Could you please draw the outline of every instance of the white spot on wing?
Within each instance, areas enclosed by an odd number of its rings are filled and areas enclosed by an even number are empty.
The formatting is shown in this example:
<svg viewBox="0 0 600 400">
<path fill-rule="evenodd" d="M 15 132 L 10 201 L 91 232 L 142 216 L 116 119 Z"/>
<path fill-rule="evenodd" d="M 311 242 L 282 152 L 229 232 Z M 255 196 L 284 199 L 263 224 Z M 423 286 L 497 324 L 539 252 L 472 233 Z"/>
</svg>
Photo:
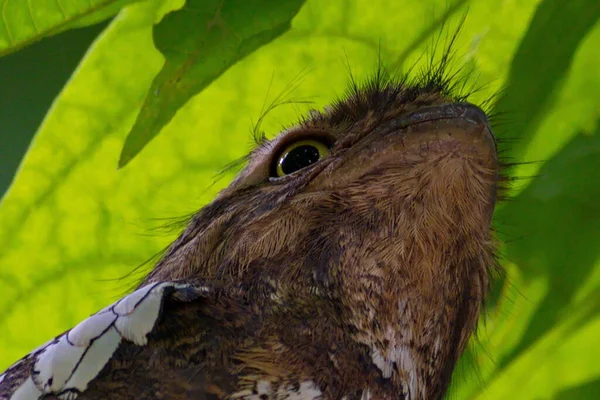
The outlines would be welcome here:
<svg viewBox="0 0 600 400">
<path fill-rule="evenodd" d="M 322 397 L 322 393 L 318 386 L 312 381 L 306 381 L 302 382 L 298 385 L 286 384 L 274 384 L 267 380 L 259 380 L 255 385 L 253 390 L 248 389 L 237 392 L 230 396 L 231 399 L 256 400 L 261 400 L 265 399 L 274 400 L 320 400 Z"/>
<path fill-rule="evenodd" d="M 37 358 L 33 368 L 35 375 L 26 379 L 12 394 L 9 400 L 34 400 L 46 394 L 59 394 L 62 400 L 74 400 L 102 370 L 118 348 L 123 338 L 139 345 L 147 344 L 147 334 L 155 327 L 167 288 L 182 289 L 194 288 L 192 286 L 168 282 L 157 284 L 150 284 L 125 297 L 111 306 L 105 308 L 83 321 L 71 330 L 37 349 L 28 356 Z M 187 295 L 182 297 L 186 301 L 196 297 Z M 209 289 L 204 287 L 199 289 L 203 294 Z M 5 375 L 0 375 L 0 382 L 4 379 Z M 16 363 L 11 369 L 20 364 Z"/>
<path fill-rule="evenodd" d="M 385 358 L 381 353 L 379 349 L 373 346 L 372 349 L 372 361 L 378 368 L 381 371 L 384 378 L 389 378 L 392 376 L 393 368 L 393 363 Z"/>
<path fill-rule="evenodd" d="M 272 393 L 271 382 L 263 380 L 257 383 L 256 389 L 259 397 L 263 394 L 269 395 Z"/>
<path fill-rule="evenodd" d="M 299 390 L 295 390 L 293 386 L 288 385 L 284 390 L 279 389 L 278 394 L 279 394 L 278 398 L 282 398 L 290 400 L 308 400 L 321 399 L 322 395 L 321 391 L 313 381 L 305 381 L 300 384 Z"/>
<path fill-rule="evenodd" d="M 135 308 L 127 314 L 118 318 L 115 325 L 119 332 L 127 339 L 138 345 L 145 345 L 147 342 L 147 335 L 153 328 L 158 318 L 162 303 L 162 290 L 156 293 L 154 290 L 142 298 Z M 157 287 L 156 290 L 162 289 Z M 117 311 L 116 306 L 114 311 Z"/>
<path fill-rule="evenodd" d="M 115 328 L 111 328 L 96 340 L 89 346 L 80 364 L 78 365 L 70 378 L 63 387 L 68 388 L 76 388 L 81 391 L 85 390 L 89 382 L 97 375 L 110 359 L 112 355 L 117 349 L 121 341 L 121 337 Z"/>
<path fill-rule="evenodd" d="M 88 346 L 91 340 L 101 336 L 103 332 L 107 331 L 108 328 L 114 324 L 118 317 L 112 313 L 102 313 L 100 314 L 96 314 L 84 320 L 66 334 L 66 338 L 73 346 L 82 347 Z"/>
<path fill-rule="evenodd" d="M 422 391 L 419 393 L 417 385 L 417 372 L 416 367 L 411 349 L 403 345 L 402 345 L 396 350 L 396 354 L 393 355 L 399 358 L 399 363 L 400 369 L 405 371 L 409 374 L 408 385 L 408 392 L 409 396 L 423 396 L 427 394 Z M 425 390 L 423 386 L 423 390 Z"/>
<path fill-rule="evenodd" d="M 409 398 L 420 393 L 417 389 L 417 376 L 416 365 L 414 361 L 414 355 L 410 347 L 398 341 L 397 336 L 392 327 L 388 327 L 385 337 L 389 344 L 387 348 L 382 351 L 374 344 L 371 345 L 371 354 L 373 363 L 379 368 L 384 378 L 391 378 L 394 372 L 394 362 L 403 371 L 408 374 L 408 394 Z M 403 340 L 409 340 L 412 336 L 412 331 L 404 332 Z"/>
<path fill-rule="evenodd" d="M 266 396 L 267 399 L 271 399 L 273 394 L 272 386 L 270 381 L 265 380 L 261 380 L 255 383 L 254 390 L 248 389 L 239 391 L 235 393 L 230 396 L 231 399 L 256 400 L 262 400 L 260 396 Z"/>
<path fill-rule="evenodd" d="M 113 312 L 119 315 L 124 316 L 132 312 L 145 297 L 154 289 L 159 289 L 160 291 L 160 286 L 164 287 L 166 283 L 161 284 L 153 284 L 147 285 L 139 289 L 127 296 L 117 302 L 112 308 Z"/>
<path fill-rule="evenodd" d="M 408 399 L 421 398 L 427 398 L 426 387 L 418 384 L 419 380 L 419 373 L 416 362 L 418 355 L 410 344 L 413 339 L 414 332 L 410 328 L 406 328 L 396 331 L 393 326 L 388 326 L 385 332 L 384 338 L 387 346 L 383 349 L 380 341 L 376 342 L 370 337 L 364 343 L 371 347 L 371 353 L 373 364 L 377 366 L 381 371 L 383 377 L 390 378 L 394 373 L 394 362 L 399 370 L 406 376 L 405 382 L 406 386 L 403 389 Z M 408 319 L 412 318 L 412 312 L 406 299 L 400 299 L 398 303 L 398 309 L 400 314 L 404 315 Z M 441 351 L 442 344 L 438 336 L 435 340 L 433 348 L 435 356 Z"/>
<path fill-rule="evenodd" d="M 371 398 L 370 389 L 366 388 L 368 389 L 363 390 L 361 397 L 361 400 L 370 400 Z"/>
<path fill-rule="evenodd" d="M 65 334 L 54 343 L 50 345 L 39 355 L 33 370 L 39 373 L 33 376 L 33 379 L 38 388 L 45 393 L 51 393 L 60 390 L 67 381 L 87 348 L 83 347 L 76 347 L 69 343 Z"/>
<path fill-rule="evenodd" d="M 36 400 L 43 394 L 37 387 L 34 383 L 30 376 L 15 391 L 10 398 L 10 400 Z"/>
<path fill-rule="evenodd" d="M 39 346 L 30 352 L 29 355 L 23 358 L 11 366 L 11 368 L 16 366 L 21 363 L 25 359 L 32 354 L 34 354 L 44 349 L 49 345 L 55 342 L 56 340 L 56 338 L 48 340 L 46 343 L 45 343 Z"/>
<path fill-rule="evenodd" d="M 250 397 L 252 394 L 252 390 L 248 389 L 245 389 L 231 394 L 229 398 L 233 400 L 234 399 L 245 399 L 250 398 Z"/>
</svg>

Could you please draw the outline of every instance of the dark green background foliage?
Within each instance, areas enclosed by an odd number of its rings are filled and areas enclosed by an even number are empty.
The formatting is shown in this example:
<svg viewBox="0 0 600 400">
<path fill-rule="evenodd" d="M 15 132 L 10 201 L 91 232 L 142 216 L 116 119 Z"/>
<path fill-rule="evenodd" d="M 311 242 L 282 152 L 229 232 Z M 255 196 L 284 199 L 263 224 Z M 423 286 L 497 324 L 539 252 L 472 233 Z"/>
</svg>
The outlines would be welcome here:
<svg viewBox="0 0 600 400">
<path fill-rule="evenodd" d="M 211 186 L 216 172 L 251 149 L 250 130 L 263 109 L 282 92 L 285 100 L 302 100 L 269 112 L 261 126 L 271 136 L 312 107 L 318 109 L 343 93 L 349 78 L 348 66 L 359 81 L 374 71 L 378 59 L 394 73 L 402 73 L 412 64 L 421 69 L 465 18 L 455 47 L 454 70 L 471 71 L 472 101 L 479 105 L 491 98 L 492 121 L 505 159 L 519 164 L 511 173 L 518 178 L 510 192 L 511 200 L 498 205 L 495 220 L 505 275 L 496 281 L 478 333 L 455 373 L 451 397 L 461 399 L 600 399 L 600 189 L 600 23 L 600 3 L 596 0 L 493 1 L 383 0 L 205 0 L 146 0 L 72 0 L 64 4 L 51 0 L 28 2 L 0 0 L 0 124 L 1 190 L 15 177 L 0 204 L 0 369 L 124 293 L 140 277 L 128 274 L 166 245 L 177 233 L 153 230 L 169 218 L 190 213 L 209 201 L 232 175 Z"/>
</svg>

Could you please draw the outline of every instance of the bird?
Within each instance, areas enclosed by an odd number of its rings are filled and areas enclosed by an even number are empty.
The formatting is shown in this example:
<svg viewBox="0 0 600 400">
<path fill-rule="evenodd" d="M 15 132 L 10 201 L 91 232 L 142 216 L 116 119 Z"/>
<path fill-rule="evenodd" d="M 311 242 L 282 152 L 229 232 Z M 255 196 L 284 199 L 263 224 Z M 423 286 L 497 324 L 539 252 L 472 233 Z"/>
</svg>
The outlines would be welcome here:
<svg viewBox="0 0 600 400">
<path fill-rule="evenodd" d="M 134 291 L 26 355 L 0 375 L 0 400 L 63 399 L 125 399 L 366 400 L 436 400 L 444 397 L 458 361 L 476 327 L 497 261 L 492 218 L 505 179 L 487 112 L 458 93 L 444 61 L 413 78 L 395 78 L 381 68 L 363 84 L 352 81 L 346 94 L 318 112 L 314 110 L 271 140 L 261 135 L 238 175 L 213 201 L 199 210 Z"/>
</svg>

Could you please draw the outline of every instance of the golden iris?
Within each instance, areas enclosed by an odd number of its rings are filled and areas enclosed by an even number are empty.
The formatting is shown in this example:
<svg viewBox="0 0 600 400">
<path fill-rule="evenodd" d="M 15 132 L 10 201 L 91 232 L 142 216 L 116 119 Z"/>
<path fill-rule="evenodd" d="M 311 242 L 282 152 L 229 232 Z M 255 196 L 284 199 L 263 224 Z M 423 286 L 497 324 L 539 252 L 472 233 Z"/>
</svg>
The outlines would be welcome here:
<svg viewBox="0 0 600 400">
<path fill-rule="evenodd" d="M 306 140 L 301 140 L 287 146 L 280 154 L 276 162 L 275 173 L 277 177 L 288 175 L 308 166 L 318 161 L 330 153 L 329 147 L 324 143 L 317 140 L 310 139 Z"/>
</svg>

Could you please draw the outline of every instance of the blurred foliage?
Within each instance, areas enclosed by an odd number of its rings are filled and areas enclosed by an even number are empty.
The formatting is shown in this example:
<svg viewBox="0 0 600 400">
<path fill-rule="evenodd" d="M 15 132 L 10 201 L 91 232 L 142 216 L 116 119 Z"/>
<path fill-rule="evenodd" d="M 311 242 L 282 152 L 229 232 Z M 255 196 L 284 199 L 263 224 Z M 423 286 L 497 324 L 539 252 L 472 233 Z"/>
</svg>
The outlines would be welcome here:
<svg viewBox="0 0 600 400">
<path fill-rule="evenodd" d="M 416 63 L 422 65 L 441 31 L 453 31 L 469 7 L 456 48 L 456 67 L 473 71 L 480 89 L 470 99 L 479 104 L 499 92 L 492 115 L 504 155 L 512 162 L 533 161 L 516 167 L 512 200 L 499 205 L 495 218 L 506 276 L 498 282 L 477 337 L 455 372 L 451 399 L 589 399 L 599 397 L 600 360 L 600 210 L 598 178 L 600 171 L 600 29 L 598 0 L 487 1 L 406 0 L 392 3 L 386 0 L 307 0 L 295 16 L 254 7 L 255 17 L 268 25 L 250 26 L 244 18 L 227 19 L 222 41 L 239 30 L 252 34 L 277 26 L 283 27 L 244 51 L 220 54 L 214 47 L 194 60 L 195 67 L 221 65 L 218 73 L 208 71 L 199 95 L 176 98 L 173 104 L 185 104 L 126 169 L 116 169 L 125 138 L 134 125 L 145 98 L 166 60 L 153 42 L 153 27 L 167 12 L 183 7 L 182 0 L 37 2 L 33 9 L 25 2 L 0 0 L 0 55 L 10 52 L 42 37 L 120 13 L 95 42 L 46 116 L 13 184 L 0 205 L 0 350 L 0 370 L 53 335 L 58 334 L 127 291 L 139 277 L 133 270 L 167 245 L 177 233 L 152 230 L 168 218 L 188 214 L 210 200 L 232 175 L 210 185 L 222 167 L 246 153 L 253 146 L 249 130 L 265 105 L 292 84 L 291 98 L 312 100 L 315 109 L 342 95 L 348 80 L 348 66 L 359 79 L 370 75 L 379 59 L 396 72 Z M 302 102 L 270 112 L 262 126 L 271 135 L 295 121 L 310 107 Z M 203 24 L 178 24 L 192 36 L 201 34 Z M 179 45 L 187 32 L 179 31 L 173 38 Z M 286 4 L 290 11 L 299 1 Z"/>
</svg>

